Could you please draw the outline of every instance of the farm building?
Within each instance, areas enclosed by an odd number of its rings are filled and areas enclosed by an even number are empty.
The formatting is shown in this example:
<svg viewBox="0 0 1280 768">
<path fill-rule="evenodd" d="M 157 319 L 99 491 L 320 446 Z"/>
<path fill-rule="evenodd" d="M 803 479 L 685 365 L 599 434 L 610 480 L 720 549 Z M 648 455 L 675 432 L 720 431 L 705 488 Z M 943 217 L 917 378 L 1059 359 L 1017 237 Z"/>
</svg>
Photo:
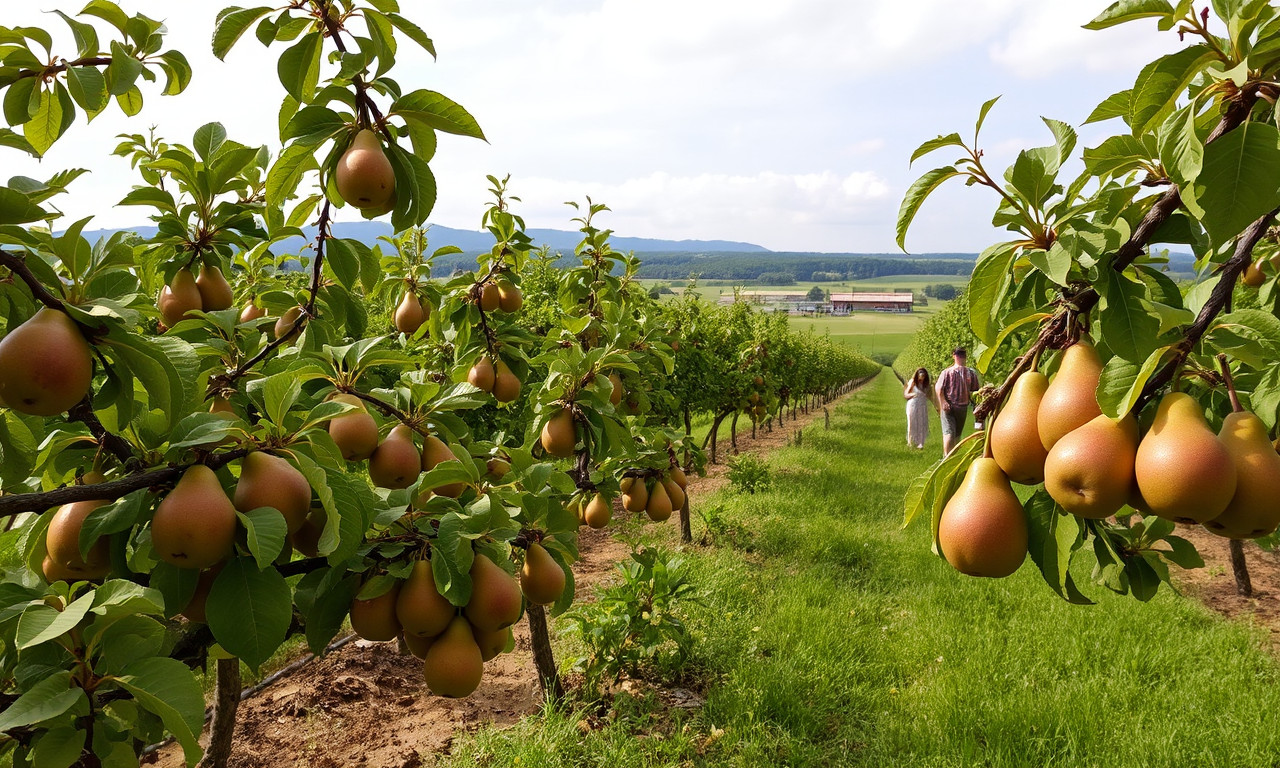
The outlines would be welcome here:
<svg viewBox="0 0 1280 768">
<path fill-rule="evenodd" d="M 907 292 L 901 293 L 835 293 L 831 295 L 832 312 L 837 315 L 848 314 L 854 311 L 876 311 L 909 313 L 913 311 L 914 301 L 913 293 Z"/>
</svg>

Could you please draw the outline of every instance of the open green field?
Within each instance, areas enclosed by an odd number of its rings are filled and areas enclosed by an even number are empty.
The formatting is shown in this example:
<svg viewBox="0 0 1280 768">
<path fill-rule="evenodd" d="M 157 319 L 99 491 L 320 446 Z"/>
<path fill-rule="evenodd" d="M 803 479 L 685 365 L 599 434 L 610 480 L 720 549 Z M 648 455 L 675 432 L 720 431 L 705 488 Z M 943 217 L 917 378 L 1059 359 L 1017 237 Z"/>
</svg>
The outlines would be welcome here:
<svg viewBox="0 0 1280 768">
<path fill-rule="evenodd" d="M 668 687 L 698 691 L 706 704 L 689 710 L 672 709 L 650 693 L 618 693 L 608 718 L 566 703 L 506 730 L 485 730 L 455 740 L 448 766 L 726 766 L 1009 767 L 1260 767 L 1280 765 L 1280 665 L 1267 651 L 1262 631 L 1226 620 L 1165 588 L 1147 605 L 1092 587 L 1097 606 L 1070 606 L 1048 590 L 1029 561 L 1012 578 L 996 581 L 965 578 L 930 553 L 926 525 L 901 530 L 901 498 L 909 481 L 939 455 L 937 427 L 924 454 L 905 446 L 902 399 L 897 381 L 887 372 L 833 412 L 832 428 L 810 427 L 801 446 L 785 449 L 769 457 L 774 485 L 756 496 L 722 491 L 694 498 L 694 504 L 718 520 L 711 546 L 692 546 L 684 554 L 702 602 L 685 604 L 680 612 L 697 637 L 692 652 Z M 645 541 L 672 549 L 674 526 L 645 526 Z M 557 649 L 562 659 L 573 649 L 562 640 Z M 695 515 L 694 540 L 705 530 Z"/>
<path fill-rule="evenodd" d="M 816 285 L 829 292 L 891 292 L 897 290 L 911 290 L 920 295 L 925 285 L 946 284 L 962 287 L 968 284 L 968 278 L 954 275 L 900 275 L 882 277 L 859 281 L 825 282 L 800 282 L 786 286 L 771 286 L 759 285 L 753 281 L 738 282 L 732 281 L 700 281 L 696 291 L 709 301 L 716 301 L 722 295 L 732 295 L 735 287 L 759 291 L 807 291 Z M 666 285 L 678 293 L 684 290 L 685 281 L 675 281 L 644 279 L 639 281 L 643 286 Z"/>
</svg>

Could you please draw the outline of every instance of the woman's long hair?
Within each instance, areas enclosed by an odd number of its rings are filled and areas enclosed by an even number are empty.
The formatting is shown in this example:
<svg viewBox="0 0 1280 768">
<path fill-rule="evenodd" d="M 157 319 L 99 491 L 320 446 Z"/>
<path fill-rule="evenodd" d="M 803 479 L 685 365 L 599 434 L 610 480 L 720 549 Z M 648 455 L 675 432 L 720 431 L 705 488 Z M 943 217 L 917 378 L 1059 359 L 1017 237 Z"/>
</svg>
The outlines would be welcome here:
<svg viewBox="0 0 1280 768">
<path fill-rule="evenodd" d="M 927 369 L 920 367 L 915 373 L 912 380 L 916 385 L 918 387 L 923 387 L 927 389 L 930 385 L 930 377 Z M 923 376 L 923 382 L 920 380 Z"/>
</svg>

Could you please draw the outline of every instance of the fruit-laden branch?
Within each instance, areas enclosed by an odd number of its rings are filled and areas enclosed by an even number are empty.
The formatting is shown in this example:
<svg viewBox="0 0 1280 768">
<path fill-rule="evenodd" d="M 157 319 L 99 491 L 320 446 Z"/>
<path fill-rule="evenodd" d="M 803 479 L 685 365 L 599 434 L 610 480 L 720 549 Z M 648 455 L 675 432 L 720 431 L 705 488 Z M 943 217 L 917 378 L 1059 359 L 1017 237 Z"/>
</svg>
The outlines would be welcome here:
<svg viewBox="0 0 1280 768">
<path fill-rule="evenodd" d="M 324 259 L 326 242 L 330 235 L 331 213 L 331 202 L 326 199 L 323 205 L 319 219 L 314 262 L 312 266 L 310 286 L 307 300 L 300 313 L 286 333 L 280 334 L 253 357 L 233 370 L 221 375 L 211 377 L 207 389 L 206 399 L 212 398 L 222 390 L 233 388 L 235 382 L 247 374 L 277 349 L 293 339 L 305 323 L 314 318 L 315 306 L 322 281 L 322 267 Z"/>
<path fill-rule="evenodd" d="M 1176 347 L 1174 357 L 1157 371 L 1145 385 L 1135 407 L 1138 411 L 1157 395 L 1161 388 L 1173 380 L 1188 356 L 1208 331 L 1216 319 L 1229 305 L 1238 279 L 1251 262 L 1254 248 L 1266 234 L 1280 210 L 1276 209 L 1255 221 L 1238 238 L 1233 256 L 1222 267 L 1218 281 L 1196 319 L 1186 332 L 1183 340 Z"/>
<path fill-rule="evenodd" d="M 94 412 L 92 404 L 92 394 L 86 394 L 85 398 L 70 409 L 67 413 L 68 420 L 83 423 L 89 430 L 99 445 L 114 456 L 128 469 L 133 470 L 137 460 L 133 447 L 126 439 L 107 430 Z"/>
<path fill-rule="evenodd" d="M 18 72 L 14 79 L 18 80 L 36 77 L 44 79 L 73 67 L 89 67 L 106 66 L 112 64 L 112 57 L 84 57 L 73 60 L 67 60 L 39 69 L 25 69 Z"/>
<path fill-rule="evenodd" d="M 68 486 L 50 491 L 0 496 L 0 519 L 26 513 L 39 513 L 49 509 L 76 502 L 94 500 L 114 501 L 141 489 L 160 488 L 173 485 L 192 464 L 159 468 L 134 474 L 119 479 L 97 484 Z M 245 449 L 237 449 L 225 453 L 213 455 L 201 462 L 215 470 L 250 453 Z"/>
<path fill-rule="evenodd" d="M 24 255 L 0 251 L 0 265 L 9 269 L 11 273 L 21 279 L 31 291 L 35 299 L 49 308 L 65 312 L 65 304 L 61 299 L 50 292 L 31 271 L 25 262 Z"/>
<path fill-rule="evenodd" d="M 422 423 L 420 419 L 416 418 L 393 405 L 373 395 L 361 392 L 353 387 L 338 387 L 339 391 L 353 396 L 373 406 L 382 413 L 387 416 L 398 420 L 423 437 L 432 437 L 431 433 Z"/>
<path fill-rule="evenodd" d="M 367 86 L 360 74 L 354 74 L 351 79 L 355 92 L 358 111 L 370 122 L 390 141 L 394 140 L 385 123 L 385 118 L 376 103 L 367 93 Z M 327 32 L 339 52 L 346 54 L 348 50 L 341 36 L 344 30 L 335 17 L 328 13 L 329 0 L 325 0 L 320 3 L 322 12 L 321 16 Z"/>
</svg>

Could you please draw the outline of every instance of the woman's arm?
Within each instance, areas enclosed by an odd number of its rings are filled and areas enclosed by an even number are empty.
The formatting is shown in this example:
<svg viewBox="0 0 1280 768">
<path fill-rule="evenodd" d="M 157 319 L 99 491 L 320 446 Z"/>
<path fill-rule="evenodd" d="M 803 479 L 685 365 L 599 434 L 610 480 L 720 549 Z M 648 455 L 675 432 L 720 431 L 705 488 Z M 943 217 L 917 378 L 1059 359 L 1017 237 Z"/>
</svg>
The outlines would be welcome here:
<svg viewBox="0 0 1280 768">
<path fill-rule="evenodd" d="M 909 382 L 904 389 L 903 395 L 905 399 L 911 399 L 915 393 L 915 384 L 914 380 Z"/>
</svg>

